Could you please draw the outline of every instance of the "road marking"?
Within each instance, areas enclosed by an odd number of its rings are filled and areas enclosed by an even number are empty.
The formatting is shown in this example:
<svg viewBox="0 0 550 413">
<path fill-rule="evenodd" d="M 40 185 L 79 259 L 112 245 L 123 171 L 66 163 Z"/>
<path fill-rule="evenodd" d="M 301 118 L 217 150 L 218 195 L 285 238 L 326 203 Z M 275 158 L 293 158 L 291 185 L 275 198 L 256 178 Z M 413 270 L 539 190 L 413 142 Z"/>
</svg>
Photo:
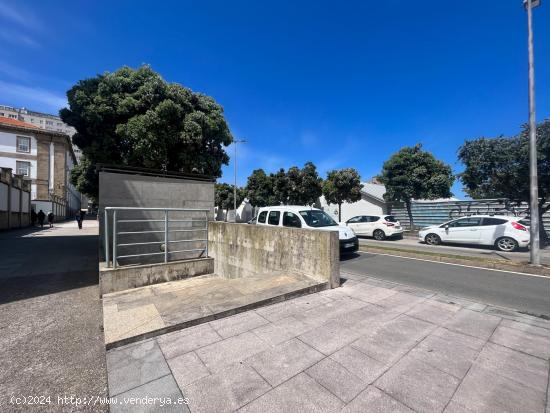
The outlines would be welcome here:
<svg viewBox="0 0 550 413">
<path fill-rule="evenodd" d="M 550 276 L 541 275 L 519 272 L 506 270 L 496 269 L 466 265 L 462 264 L 450 263 L 441 261 L 437 261 L 418 258 L 408 257 L 390 254 L 362 251 L 357 251 L 361 254 L 369 254 L 395 257 L 405 259 L 421 261 L 439 264 L 456 266 L 468 268 L 479 269 L 489 271 L 495 271 L 507 273 L 527 276 L 541 278 L 550 279 Z"/>
</svg>

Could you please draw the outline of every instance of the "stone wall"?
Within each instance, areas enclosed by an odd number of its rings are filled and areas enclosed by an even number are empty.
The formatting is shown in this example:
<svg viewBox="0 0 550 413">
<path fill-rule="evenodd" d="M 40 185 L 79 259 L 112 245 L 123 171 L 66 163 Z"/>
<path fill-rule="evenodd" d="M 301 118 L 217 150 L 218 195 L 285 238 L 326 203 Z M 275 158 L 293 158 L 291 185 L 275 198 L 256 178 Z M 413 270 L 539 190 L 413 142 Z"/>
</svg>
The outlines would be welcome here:
<svg viewBox="0 0 550 413">
<path fill-rule="evenodd" d="M 208 234 L 209 256 L 214 258 L 215 273 L 221 276 L 231 278 L 270 275 L 279 272 L 289 272 L 302 274 L 320 281 L 328 282 L 329 288 L 338 287 L 340 283 L 339 272 L 339 240 L 337 231 L 326 231 L 263 226 L 217 222 L 210 222 Z"/>
</svg>

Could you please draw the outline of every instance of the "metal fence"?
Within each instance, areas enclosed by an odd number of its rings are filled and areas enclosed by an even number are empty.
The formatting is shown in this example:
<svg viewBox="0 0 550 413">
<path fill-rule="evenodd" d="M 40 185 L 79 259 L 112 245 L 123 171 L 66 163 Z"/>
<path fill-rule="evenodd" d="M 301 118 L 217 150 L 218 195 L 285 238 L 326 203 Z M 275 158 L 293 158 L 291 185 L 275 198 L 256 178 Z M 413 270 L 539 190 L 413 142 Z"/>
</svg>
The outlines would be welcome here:
<svg viewBox="0 0 550 413">
<path fill-rule="evenodd" d="M 450 201 L 425 201 L 417 202 L 413 201 L 411 208 L 415 227 L 418 228 L 431 225 L 437 225 L 455 218 L 464 216 L 484 214 L 485 215 L 507 215 L 521 217 L 525 217 L 529 215 L 529 209 L 527 203 L 523 203 L 519 205 L 513 203 L 506 199 L 482 199 L 478 200 Z M 410 224 L 405 205 L 398 203 L 391 204 L 391 213 L 396 216 L 405 228 L 410 228 Z M 546 212 L 542 218 L 546 229 L 550 229 L 550 212 Z"/>
<path fill-rule="evenodd" d="M 208 217 L 210 209 L 156 208 L 124 207 L 106 207 L 104 214 L 104 240 L 105 260 L 108 267 L 116 268 L 122 265 L 137 265 L 151 263 L 169 262 L 184 259 L 190 259 L 208 256 Z"/>
</svg>

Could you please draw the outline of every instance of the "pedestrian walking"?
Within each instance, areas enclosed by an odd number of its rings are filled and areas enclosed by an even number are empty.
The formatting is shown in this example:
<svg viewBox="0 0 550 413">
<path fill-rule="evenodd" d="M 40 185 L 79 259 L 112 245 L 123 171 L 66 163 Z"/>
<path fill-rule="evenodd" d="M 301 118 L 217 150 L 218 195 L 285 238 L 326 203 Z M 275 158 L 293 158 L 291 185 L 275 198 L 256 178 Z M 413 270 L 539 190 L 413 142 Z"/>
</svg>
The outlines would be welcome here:
<svg viewBox="0 0 550 413">
<path fill-rule="evenodd" d="M 82 210 L 80 211 L 81 221 L 81 227 L 85 218 L 86 212 Z"/>
<path fill-rule="evenodd" d="M 53 212 L 50 211 L 47 216 L 48 221 L 50 229 L 51 227 L 52 229 L 54 220 L 54 216 Z"/>
<path fill-rule="evenodd" d="M 31 211 L 31 224 L 33 227 L 36 226 L 37 218 L 37 214 L 33 208 Z"/>
<path fill-rule="evenodd" d="M 46 217 L 45 213 L 41 210 L 40 210 L 37 215 L 38 221 L 41 227 L 43 229 L 44 221 Z"/>
<path fill-rule="evenodd" d="M 75 216 L 78 226 L 79 230 L 83 229 L 82 228 L 82 216 L 80 212 L 77 212 L 76 216 Z"/>
</svg>

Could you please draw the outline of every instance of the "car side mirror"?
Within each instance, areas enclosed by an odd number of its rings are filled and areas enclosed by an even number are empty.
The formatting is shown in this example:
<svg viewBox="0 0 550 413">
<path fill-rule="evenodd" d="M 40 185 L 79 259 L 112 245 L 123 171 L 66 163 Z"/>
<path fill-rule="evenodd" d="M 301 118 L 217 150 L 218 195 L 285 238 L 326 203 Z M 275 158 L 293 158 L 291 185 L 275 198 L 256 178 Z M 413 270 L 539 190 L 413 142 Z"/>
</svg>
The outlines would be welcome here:
<svg viewBox="0 0 550 413">
<path fill-rule="evenodd" d="M 445 230 L 447 230 L 449 229 L 449 225 L 445 225 L 444 229 L 445 227 Z"/>
</svg>

